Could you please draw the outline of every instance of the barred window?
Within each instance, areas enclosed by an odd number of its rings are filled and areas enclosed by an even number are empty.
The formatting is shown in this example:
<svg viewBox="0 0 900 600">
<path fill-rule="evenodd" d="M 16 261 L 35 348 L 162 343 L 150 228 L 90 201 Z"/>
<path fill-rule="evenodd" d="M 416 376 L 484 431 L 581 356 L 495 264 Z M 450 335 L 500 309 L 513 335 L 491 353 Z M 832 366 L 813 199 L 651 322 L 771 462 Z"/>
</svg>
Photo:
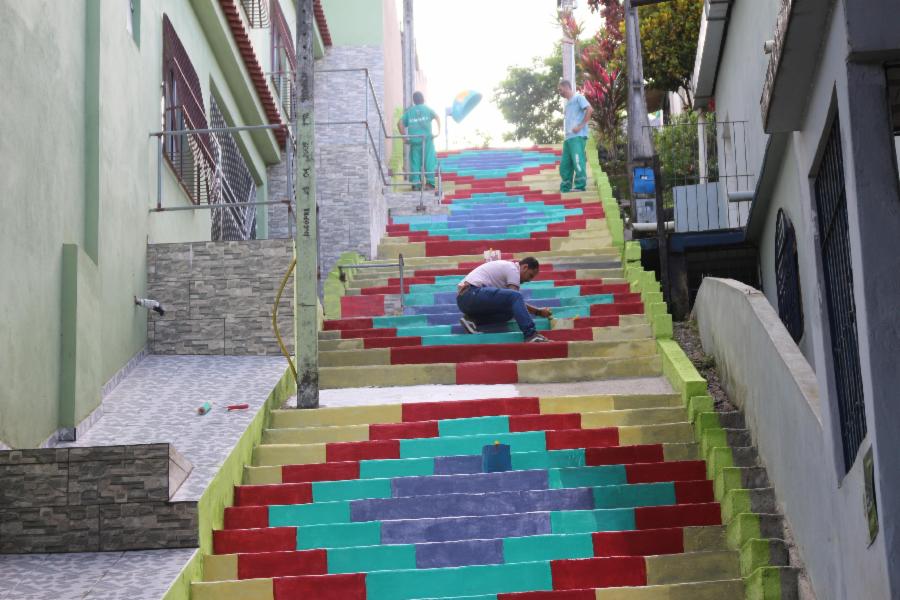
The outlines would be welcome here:
<svg viewBox="0 0 900 600">
<path fill-rule="evenodd" d="M 793 224 L 781 208 L 777 214 L 775 237 L 775 269 L 779 317 L 796 343 L 803 337 L 804 328 L 804 319 L 800 283 L 796 235 Z"/>
<path fill-rule="evenodd" d="M 184 131 L 208 128 L 200 81 L 184 47 L 167 15 L 163 15 L 163 128 L 167 131 Z M 184 134 L 167 135 L 163 155 L 194 205 L 209 200 L 209 178 L 212 165 L 209 134 Z"/>
<path fill-rule="evenodd" d="M 272 22 L 271 31 L 271 81 L 281 101 L 282 113 L 286 120 L 292 119 L 294 102 L 293 80 L 296 69 L 296 56 L 290 28 L 281 8 L 278 0 L 272 0 L 270 9 Z"/>
<path fill-rule="evenodd" d="M 251 204 L 256 201 L 256 185 L 231 131 L 214 132 L 211 137 L 214 162 L 211 203 L 222 206 L 212 209 L 211 222 L 211 240 L 247 240 L 255 238 L 256 206 Z M 210 122 L 213 129 L 225 129 L 228 125 L 215 97 L 210 95 Z"/>
</svg>

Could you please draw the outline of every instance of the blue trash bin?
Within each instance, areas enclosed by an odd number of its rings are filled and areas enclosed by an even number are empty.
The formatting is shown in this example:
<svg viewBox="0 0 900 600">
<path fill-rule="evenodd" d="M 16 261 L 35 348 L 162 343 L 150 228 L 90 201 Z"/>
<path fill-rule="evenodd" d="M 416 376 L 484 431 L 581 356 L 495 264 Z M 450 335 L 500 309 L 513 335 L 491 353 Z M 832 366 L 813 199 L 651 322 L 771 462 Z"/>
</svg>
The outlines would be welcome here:
<svg viewBox="0 0 900 600">
<path fill-rule="evenodd" d="M 511 470 L 511 453 L 510 446 L 506 444 L 495 443 L 495 444 L 484 446 L 482 452 L 482 469 L 484 473 L 498 472 L 502 472 Z"/>
</svg>

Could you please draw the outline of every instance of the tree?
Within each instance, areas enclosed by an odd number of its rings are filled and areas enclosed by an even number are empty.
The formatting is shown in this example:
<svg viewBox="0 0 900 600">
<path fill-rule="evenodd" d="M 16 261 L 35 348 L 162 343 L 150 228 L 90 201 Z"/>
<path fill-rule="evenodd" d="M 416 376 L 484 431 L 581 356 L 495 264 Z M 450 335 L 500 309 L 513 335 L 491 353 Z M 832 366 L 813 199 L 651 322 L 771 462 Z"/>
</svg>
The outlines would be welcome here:
<svg viewBox="0 0 900 600">
<path fill-rule="evenodd" d="M 671 0 L 658 4 L 640 8 L 640 29 L 644 74 L 648 87 L 667 92 L 677 92 L 682 88 L 686 94 L 685 103 L 690 106 L 693 100 L 691 83 L 704 0 Z M 606 19 L 622 12 L 623 0 L 587 0 L 592 11 L 600 11 Z M 619 19 L 620 29 L 624 34 L 624 22 Z"/>
<path fill-rule="evenodd" d="M 679 92 L 684 89 L 686 105 L 691 106 L 693 102 L 692 74 L 694 69 L 701 18 L 704 0 L 669 0 L 669 2 L 640 9 L 641 36 L 644 71 L 649 87 L 668 92 Z"/>
<path fill-rule="evenodd" d="M 559 45 L 548 58 L 534 58 L 530 67 L 512 67 L 508 69 L 506 77 L 495 90 L 494 100 L 504 117 L 515 128 L 512 132 L 504 134 L 503 139 L 508 142 L 528 139 L 537 144 L 552 144 L 561 143 L 563 136 L 563 114 L 557 91 L 557 85 L 562 76 L 562 61 Z"/>
</svg>

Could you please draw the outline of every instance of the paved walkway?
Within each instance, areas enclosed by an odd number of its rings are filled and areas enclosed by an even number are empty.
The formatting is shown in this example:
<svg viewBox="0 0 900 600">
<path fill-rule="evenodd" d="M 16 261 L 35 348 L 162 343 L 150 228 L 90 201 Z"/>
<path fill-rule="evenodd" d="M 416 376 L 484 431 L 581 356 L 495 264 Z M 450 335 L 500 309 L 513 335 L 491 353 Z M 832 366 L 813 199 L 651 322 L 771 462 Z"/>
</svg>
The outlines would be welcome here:
<svg viewBox="0 0 900 600">
<path fill-rule="evenodd" d="M 287 363 L 279 357 L 207 356 L 148 356 L 115 388 L 102 405 L 102 416 L 82 439 L 67 446 L 90 446 L 170 442 L 193 466 L 190 475 L 175 495 L 174 500 L 197 500 L 284 372 Z M 16 555 L 0 556 L 0 600 L 159 600 L 194 553 L 194 549 L 149 551 Z M 195 409 L 208 400 L 214 409 L 206 416 L 199 416 Z M 239 403 L 249 403 L 249 410 L 227 412 L 225 406 Z"/>
</svg>

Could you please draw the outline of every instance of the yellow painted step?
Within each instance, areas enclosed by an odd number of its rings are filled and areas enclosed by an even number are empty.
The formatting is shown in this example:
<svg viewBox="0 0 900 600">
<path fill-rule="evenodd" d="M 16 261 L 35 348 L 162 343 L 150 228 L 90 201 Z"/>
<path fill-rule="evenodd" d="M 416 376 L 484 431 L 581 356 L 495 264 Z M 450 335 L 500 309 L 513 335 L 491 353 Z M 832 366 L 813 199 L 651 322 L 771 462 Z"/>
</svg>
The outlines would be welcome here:
<svg viewBox="0 0 900 600">
<path fill-rule="evenodd" d="M 352 442 L 369 440 L 369 425 L 337 425 L 335 426 L 305 427 L 274 427 L 263 431 L 262 444 L 305 444 L 335 442 Z M 685 408 L 650 408 L 648 409 L 617 410 L 581 413 L 581 428 L 598 428 L 643 425 L 662 425 L 687 421 Z"/>
<path fill-rule="evenodd" d="M 398 423 L 402 421 L 402 404 L 397 404 L 342 407 L 328 407 L 305 410 L 289 409 L 272 411 L 271 427 L 275 428 L 284 427 L 310 427 L 352 425 L 365 425 L 379 423 Z"/>
<path fill-rule="evenodd" d="M 272 579 L 247 579 L 249 580 L 231 581 L 195 582 L 191 584 L 191 600 L 274 600 L 274 588 Z"/>
<path fill-rule="evenodd" d="M 744 600 L 744 587 L 742 579 L 729 579 L 725 580 L 679 584 L 655 585 L 651 586 L 596 589 L 595 594 L 596 600 Z"/>
<path fill-rule="evenodd" d="M 315 464 L 326 462 L 326 443 L 264 443 L 255 448 L 253 456 L 253 466 L 261 466 Z M 690 423 L 673 423 L 675 424 L 623 426 L 619 428 L 619 445 L 638 445 L 662 443 L 688 443 L 693 441 L 693 432 Z M 286 430 L 285 437 L 294 434 L 290 430 Z M 295 432 L 298 437 L 302 436 L 302 430 Z"/>
<path fill-rule="evenodd" d="M 245 466 L 244 471 L 243 483 L 247 485 L 282 484 L 282 469 L 280 464 L 277 465 Z M 668 462 L 677 461 L 696 460 L 700 459 L 699 445 L 695 443 L 663 443 L 664 460 Z M 713 549 L 693 546 L 685 550 L 692 550 Z"/>
<path fill-rule="evenodd" d="M 644 339 L 640 340 L 581 342 L 568 342 L 568 358 L 631 358 L 652 355 L 656 349 L 656 339 Z M 387 366 L 391 365 L 391 348 L 382 349 L 355 350 L 319 351 L 319 367 L 343 367 L 373 365 L 380 365 Z M 461 358 L 464 351 L 461 347 L 458 351 Z M 477 343 L 477 339 L 473 338 L 473 343 Z"/>
</svg>

